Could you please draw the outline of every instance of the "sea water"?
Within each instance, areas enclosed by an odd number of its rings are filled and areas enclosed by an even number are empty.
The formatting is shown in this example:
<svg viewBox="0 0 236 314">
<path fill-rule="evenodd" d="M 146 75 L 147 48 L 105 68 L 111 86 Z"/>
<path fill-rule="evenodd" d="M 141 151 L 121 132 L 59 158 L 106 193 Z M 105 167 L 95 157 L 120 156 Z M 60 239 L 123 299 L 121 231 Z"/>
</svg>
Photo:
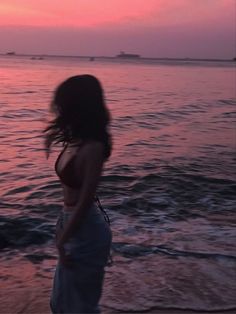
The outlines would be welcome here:
<svg viewBox="0 0 236 314">
<path fill-rule="evenodd" d="M 54 162 L 61 147 L 55 147 L 48 161 L 45 157 L 43 131 L 51 116 L 49 106 L 55 86 L 70 76 L 80 74 L 92 74 L 99 78 L 104 88 L 106 102 L 112 116 L 111 131 L 113 139 L 113 150 L 111 158 L 106 164 L 98 191 L 102 203 L 107 208 L 112 223 L 113 237 L 113 253 L 116 264 L 108 275 L 111 283 L 123 282 L 134 292 L 135 300 L 125 303 L 121 289 L 115 291 L 117 299 L 110 297 L 109 306 L 121 310 L 146 310 L 155 306 L 200 309 L 230 309 L 236 306 L 234 299 L 236 262 L 235 247 L 235 198 L 236 176 L 235 158 L 236 140 L 236 82 L 235 63 L 215 61 L 123 60 L 108 58 L 97 58 L 92 62 L 85 58 L 49 57 L 39 60 L 24 56 L 0 56 L 0 139 L 1 154 L 0 191 L 0 246 L 3 258 L 5 253 L 33 256 L 42 260 L 56 255 L 53 238 L 55 221 L 62 206 L 61 186 L 54 172 Z"/>
</svg>

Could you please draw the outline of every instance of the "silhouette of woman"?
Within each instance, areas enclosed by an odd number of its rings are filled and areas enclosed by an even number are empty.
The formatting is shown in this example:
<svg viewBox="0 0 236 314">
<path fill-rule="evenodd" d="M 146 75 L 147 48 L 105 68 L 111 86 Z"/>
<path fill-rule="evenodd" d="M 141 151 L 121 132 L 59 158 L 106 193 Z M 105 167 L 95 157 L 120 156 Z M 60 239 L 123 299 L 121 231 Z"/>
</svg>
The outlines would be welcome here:
<svg viewBox="0 0 236 314">
<path fill-rule="evenodd" d="M 51 144 L 62 143 L 63 148 L 55 164 L 55 170 L 62 184 L 64 200 L 64 207 L 58 219 L 56 229 L 56 243 L 59 254 L 59 258 L 54 277 L 53 287 L 50 304 L 53 313 L 100 313 L 98 304 L 101 296 L 104 274 L 104 268 L 107 263 L 110 251 L 111 241 L 111 231 L 103 214 L 96 205 L 95 198 L 96 189 L 101 175 L 104 162 L 109 158 L 111 151 L 111 140 L 108 129 L 110 119 L 108 110 L 105 105 L 102 88 L 98 80 L 90 75 L 80 75 L 69 78 L 57 88 L 51 106 L 56 118 L 46 128 L 46 147 L 49 155 Z"/>
</svg>

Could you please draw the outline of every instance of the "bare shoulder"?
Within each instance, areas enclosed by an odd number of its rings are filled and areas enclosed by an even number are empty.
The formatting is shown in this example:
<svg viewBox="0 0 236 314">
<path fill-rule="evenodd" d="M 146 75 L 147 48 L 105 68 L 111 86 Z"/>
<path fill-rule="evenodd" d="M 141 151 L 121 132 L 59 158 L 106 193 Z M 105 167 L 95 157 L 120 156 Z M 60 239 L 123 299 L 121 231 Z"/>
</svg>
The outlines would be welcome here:
<svg viewBox="0 0 236 314">
<path fill-rule="evenodd" d="M 90 164 L 91 167 L 91 164 L 102 164 L 104 160 L 104 144 L 101 142 L 93 140 L 89 140 L 84 143 L 76 156 L 75 162 L 78 167 L 82 167 L 89 164 Z"/>
</svg>

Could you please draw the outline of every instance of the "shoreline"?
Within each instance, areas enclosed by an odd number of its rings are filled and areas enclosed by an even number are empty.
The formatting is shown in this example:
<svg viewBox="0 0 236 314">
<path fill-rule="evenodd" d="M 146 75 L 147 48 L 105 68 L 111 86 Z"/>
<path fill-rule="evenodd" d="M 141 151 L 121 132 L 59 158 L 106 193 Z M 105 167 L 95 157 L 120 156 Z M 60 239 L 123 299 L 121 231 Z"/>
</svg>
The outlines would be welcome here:
<svg viewBox="0 0 236 314">
<path fill-rule="evenodd" d="M 0 313 L 5 314 L 50 314 L 49 301 L 53 274 L 56 261 L 55 255 L 50 259 L 46 259 L 42 262 L 32 262 L 24 256 L 12 256 L 5 256 L 0 260 L 1 268 L 1 272 L 0 276 L 1 280 L 1 291 L 0 300 Z M 117 295 L 115 294 L 120 288 L 118 282 L 118 287 L 115 287 L 114 282 L 110 277 L 113 272 L 113 270 L 107 271 L 101 304 L 102 314 L 125 313 L 127 314 L 132 313 L 165 314 L 193 314 L 216 313 L 220 314 L 235 313 L 235 309 L 221 310 L 198 310 L 184 309 L 172 307 L 167 308 L 155 306 L 150 304 L 150 308 L 139 308 L 138 304 L 131 310 L 126 310 L 125 307 L 129 305 L 126 297 L 130 291 L 126 290 L 126 295 L 121 292 Z M 128 298 L 132 301 L 132 294 L 130 294 Z M 117 302 L 117 308 L 111 306 Z M 123 302 L 124 308 L 118 306 Z M 119 274 L 119 269 L 115 269 L 114 268 L 114 273 L 118 271 Z M 110 290 L 112 285 L 113 293 Z M 135 288 L 133 292 L 135 293 Z M 135 300 L 139 303 L 137 299 Z"/>
</svg>

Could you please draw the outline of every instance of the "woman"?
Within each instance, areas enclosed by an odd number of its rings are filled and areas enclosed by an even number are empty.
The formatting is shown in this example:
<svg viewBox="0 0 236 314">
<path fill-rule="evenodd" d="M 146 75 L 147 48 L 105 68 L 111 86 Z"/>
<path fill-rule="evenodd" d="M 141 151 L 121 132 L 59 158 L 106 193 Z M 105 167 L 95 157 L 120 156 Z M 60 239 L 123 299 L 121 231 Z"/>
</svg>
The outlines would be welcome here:
<svg viewBox="0 0 236 314">
<path fill-rule="evenodd" d="M 109 158 L 111 151 L 111 143 L 108 131 L 109 121 L 109 112 L 105 105 L 101 86 L 98 80 L 90 75 L 80 75 L 69 78 L 57 88 L 52 104 L 52 109 L 56 116 L 46 130 L 46 146 L 49 153 L 52 143 L 62 143 L 64 147 L 55 164 L 55 170 L 62 184 L 64 199 L 64 208 L 57 222 L 56 241 L 59 254 L 59 259 L 54 278 L 53 288 L 50 305 L 53 313 L 100 313 L 98 303 L 101 296 L 105 268 L 109 256 L 111 241 L 111 234 L 109 226 L 105 220 L 103 215 L 94 202 L 96 189 L 101 175 L 104 161 Z"/>
</svg>

